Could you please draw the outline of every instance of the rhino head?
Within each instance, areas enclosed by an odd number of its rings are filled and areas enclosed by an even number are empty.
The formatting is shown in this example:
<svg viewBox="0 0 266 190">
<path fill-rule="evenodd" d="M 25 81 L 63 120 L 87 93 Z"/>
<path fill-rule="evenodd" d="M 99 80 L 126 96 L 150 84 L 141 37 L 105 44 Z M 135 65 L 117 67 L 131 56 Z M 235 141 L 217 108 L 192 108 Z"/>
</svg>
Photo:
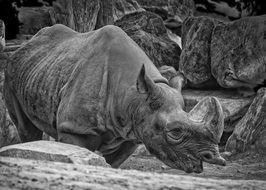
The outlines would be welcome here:
<svg viewBox="0 0 266 190">
<path fill-rule="evenodd" d="M 183 170 L 188 173 L 195 172 L 200 174 L 203 170 L 203 161 L 213 164 L 222 165 L 226 165 L 225 160 L 219 155 L 218 145 L 223 131 L 224 121 L 222 109 L 220 104 L 216 98 L 212 97 L 206 98 L 200 102 L 188 113 L 183 110 L 183 99 L 180 92 L 163 83 L 155 83 L 150 77 L 145 74 L 145 68 L 143 67 L 139 75 L 137 82 L 137 93 L 142 97 L 138 105 L 133 106 L 134 111 L 132 110 L 133 115 L 130 116 L 134 121 L 134 133 L 145 145 L 149 152 L 154 155 L 170 167 Z"/>
</svg>

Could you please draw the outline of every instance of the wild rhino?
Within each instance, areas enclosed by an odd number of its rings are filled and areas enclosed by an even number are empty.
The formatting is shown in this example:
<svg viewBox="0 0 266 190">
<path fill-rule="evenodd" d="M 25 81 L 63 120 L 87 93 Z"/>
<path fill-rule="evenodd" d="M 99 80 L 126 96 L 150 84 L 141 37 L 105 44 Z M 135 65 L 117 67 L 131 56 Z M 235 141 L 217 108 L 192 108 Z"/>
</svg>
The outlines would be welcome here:
<svg viewBox="0 0 266 190">
<path fill-rule="evenodd" d="M 4 98 L 11 117 L 17 127 L 22 142 L 38 140 L 42 139 L 42 132 L 46 133 L 59 141 L 85 147 L 92 151 L 100 151 L 108 163 L 113 167 L 117 167 L 133 153 L 139 143 L 144 143 L 148 150 L 169 166 L 189 172 L 203 172 L 202 161 L 220 165 L 224 165 L 225 161 L 219 154 L 218 145 L 223 129 L 223 116 L 220 104 L 215 98 L 207 98 L 201 102 L 189 113 L 183 111 L 184 102 L 180 91 L 169 86 L 167 81 L 160 73 L 140 47 L 117 26 L 106 26 L 98 30 L 86 33 L 78 33 L 62 25 L 55 25 L 41 30 L 27 43 L 11 56 L 5 75 L 4 92 Z"/>
</svg>

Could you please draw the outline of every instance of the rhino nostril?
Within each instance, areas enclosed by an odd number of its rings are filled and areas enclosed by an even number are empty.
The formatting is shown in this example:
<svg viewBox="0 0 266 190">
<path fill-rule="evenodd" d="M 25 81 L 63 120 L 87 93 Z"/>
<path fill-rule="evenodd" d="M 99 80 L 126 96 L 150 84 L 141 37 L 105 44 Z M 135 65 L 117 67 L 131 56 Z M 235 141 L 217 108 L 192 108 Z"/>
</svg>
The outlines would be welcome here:
<svg viewBox="0 0 266 190">
<path fill-rule="evenodd" d="M 201 157 L 205 160 L 212 160 L 213 158 L 213 154 L 212 153 L 208 151 L 209 152 L 203 152 L 201 153 Z"/>
</svg>

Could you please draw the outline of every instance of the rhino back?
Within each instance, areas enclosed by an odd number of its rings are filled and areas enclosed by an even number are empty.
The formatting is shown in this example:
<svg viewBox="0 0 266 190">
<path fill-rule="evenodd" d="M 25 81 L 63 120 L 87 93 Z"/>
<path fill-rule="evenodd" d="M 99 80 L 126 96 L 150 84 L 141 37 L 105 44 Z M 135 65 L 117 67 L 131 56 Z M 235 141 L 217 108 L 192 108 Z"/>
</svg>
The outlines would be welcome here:
<svg viewBox="0 0 266 190">
<path fill-rule="evenodd" d="M 37 118 L 50 124 L 53 123 L 59 101 L 60 102 L 59 93 L 62 88 L 67 82 L 74 69 L 79 63 L 82 52 L 81 50 L 83 46 L 86 46 L 86 40 L 83 38 L 88 38 L 92 34 L 80 35 L 74 31 L 62 25 L 54 25 L 56 26 L 44 28 L 40 31 L 27 43 L 13 54 L 10 59 L 6 73 L 6 83 L 14 93 L 27 115 Z"/>
<path fill-rule="evenodd" d="M 118 104 L 122 106 L 120 102 L 115 101 L 123 98 L 128 88 L 136 83 L 137 77 L 143 63 L 144 64 L 148 74 L 152 79 L 156 80 L 165 81 L 151 61 L 138 45 L 119 28 L 115 26 L 106 26 L 96 31 L 85 33 L 78 33 L 62 25 L 56 25 L 51 27 L 42 29 L 26 44 L 15 52 L 10 60 L 6 74 L 6 82 L 19 101 L 24 111 L 34 123 L 43 123 L 50 126 L 55 125 L 59 103 L 62 102 L 61 97 L 65 102 L 68 96 L 74 104 L 72 108 L 73 113 L 80 113 L 87 118 L 97 117 L 97 113 L 100 105 L 108 114 L 113 114 L 116 108 L 114 104 Z M 45 132 L 44 126 L 36 126 Z M 88 107 L 83 105 L 91 104 Z"/>
</svg>

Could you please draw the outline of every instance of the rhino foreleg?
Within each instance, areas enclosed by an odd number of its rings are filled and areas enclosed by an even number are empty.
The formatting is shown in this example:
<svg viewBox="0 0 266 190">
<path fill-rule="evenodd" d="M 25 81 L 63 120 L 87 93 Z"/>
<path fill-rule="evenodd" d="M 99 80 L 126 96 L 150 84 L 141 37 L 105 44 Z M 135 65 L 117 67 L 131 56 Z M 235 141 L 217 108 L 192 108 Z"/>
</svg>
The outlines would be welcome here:
<svg viewBox="0 0 266 190">
<path fill-rule="evenodd" d="M 134 142 L 129 141 L 125 141 L 125 142 L 121 144 L 119 149 L 113 153 L 105 155 L 103 155 L 105 158 L 107 163 L 111 165 L 113 168 L 117 168 L 133 153 L 136 149 L 138 145 L 133 143 Z"/>
<path fill-rule="evenodd" d="M 97 135 L 90 134 L 86 134 L 85 131 L 79 130 L 82 127 L 77 127 L 77 123 L 76 125 L 75 122 L 71 122 L 67 121 L 66 122 L 62 122 L 62 123 L 58 125 L 58 141 L 64 143 L 71 144 L 86 148 L 92 151 L 94 151 L 98 149 L 101 143 L 101 137 Z"/>
</svg>

